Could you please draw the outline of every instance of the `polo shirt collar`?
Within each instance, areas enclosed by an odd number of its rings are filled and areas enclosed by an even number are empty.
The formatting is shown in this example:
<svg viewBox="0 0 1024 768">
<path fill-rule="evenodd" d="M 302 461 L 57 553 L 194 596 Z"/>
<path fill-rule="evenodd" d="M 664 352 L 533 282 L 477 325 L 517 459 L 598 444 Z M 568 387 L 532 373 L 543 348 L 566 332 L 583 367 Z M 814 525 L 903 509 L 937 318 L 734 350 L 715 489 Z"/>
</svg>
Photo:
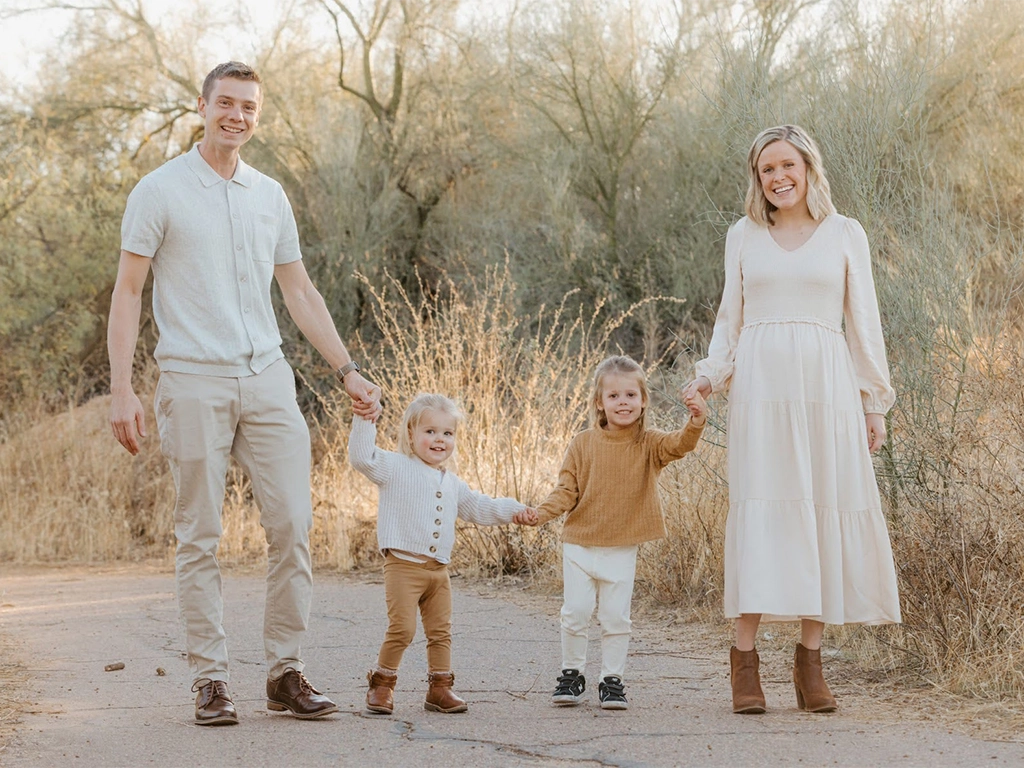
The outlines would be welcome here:
<svg viewBox="0 0 1024 768">
<path fill-rule="evenodd" d="M 225 180 L 208 164 L 199 151 L 198 144 L 195 144 L 186 156 L 187 165 L 196 175 L 204 186 L 208 188 Z M 252 186 L 253 180 L 255 174 L 254 170 L 239 157 L 235 171 L 230 181 L 240 184 L 246 187 Z"/>
</svg>

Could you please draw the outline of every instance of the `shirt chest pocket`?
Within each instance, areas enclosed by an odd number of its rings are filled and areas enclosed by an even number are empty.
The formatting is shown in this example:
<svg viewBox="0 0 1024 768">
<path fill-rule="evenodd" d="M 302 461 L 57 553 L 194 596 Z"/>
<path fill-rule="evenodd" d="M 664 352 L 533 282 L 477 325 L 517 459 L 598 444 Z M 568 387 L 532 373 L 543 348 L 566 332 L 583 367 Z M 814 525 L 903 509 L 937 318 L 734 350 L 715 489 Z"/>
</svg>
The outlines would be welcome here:
<svg viewBox="0 0 1024 768">
<path fill-rule="evenodd" d="M 254 262 L 273 263 L 280 232 L 280 217 L 274 214 L 256 213 L 252 234 L 251 251 Z"/>
</svg>

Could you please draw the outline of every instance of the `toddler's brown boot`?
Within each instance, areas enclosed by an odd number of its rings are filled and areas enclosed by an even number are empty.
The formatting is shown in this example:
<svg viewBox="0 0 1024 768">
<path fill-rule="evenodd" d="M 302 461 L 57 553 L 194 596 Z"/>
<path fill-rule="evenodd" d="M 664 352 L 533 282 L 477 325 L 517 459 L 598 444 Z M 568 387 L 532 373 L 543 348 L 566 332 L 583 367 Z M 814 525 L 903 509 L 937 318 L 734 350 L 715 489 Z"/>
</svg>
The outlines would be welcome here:
<svg viewBox="0 0 1024 768">
<path fill-rule="evenodd" d="M 454 681 L 454 675 L 451 671 L 444 673 L 430 673 L 428 677 L 429 689 L 424 704 L 424 708 L 429 711 L 448 713 L 455 713 L 466 712 L 468 707 L 465 701 L 452 692 L 452 688 Z"/>
<path fill-rule="evenodd" d="M 367 676 L 369 687 L 366 697 L 366 709 L 371 713 L 389 714 L 393 713 L 393 690 L 397 681 L 397 674 L 391 675 L 378 671 L 370 671 Z"/>
</svg>

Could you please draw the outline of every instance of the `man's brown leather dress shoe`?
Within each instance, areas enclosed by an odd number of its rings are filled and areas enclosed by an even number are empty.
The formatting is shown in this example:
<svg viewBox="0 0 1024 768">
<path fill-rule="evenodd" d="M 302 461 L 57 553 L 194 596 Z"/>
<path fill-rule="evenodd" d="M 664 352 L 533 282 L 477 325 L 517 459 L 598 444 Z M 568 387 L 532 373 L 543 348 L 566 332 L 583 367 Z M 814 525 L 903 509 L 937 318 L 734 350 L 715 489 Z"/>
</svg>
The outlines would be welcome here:
<svg viewBox="0 0 1024 768">
<path fill-rule="evenodd" d="M 302 719 L 314 719 L 337 712 L 338 708 L 331 700 L 313 687 L 301 672 L 289 668 L 281 677 L 275 680 L 267 679 L 267 709 L 274 711 L 289 711 L 292 716 Z"/>
<path fill-rule="evenodd" d="M 227 689 L 227 684 L 223 681 L 214 681 L 203 679 L 195 683 L 191 689 L 197 693 L 195 715 L 195 723 L 199 725 L 233 725 L 238 723 L 238 717 Z"/>
</svg>

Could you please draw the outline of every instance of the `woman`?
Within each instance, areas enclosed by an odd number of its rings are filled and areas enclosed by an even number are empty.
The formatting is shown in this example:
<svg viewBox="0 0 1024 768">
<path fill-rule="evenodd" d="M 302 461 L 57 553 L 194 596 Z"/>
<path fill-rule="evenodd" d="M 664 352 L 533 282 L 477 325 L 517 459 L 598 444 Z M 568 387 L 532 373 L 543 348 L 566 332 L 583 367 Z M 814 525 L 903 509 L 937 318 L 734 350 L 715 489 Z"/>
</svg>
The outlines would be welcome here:
<svg viewBox="0 0 1024 768">
<path fill-rule="evenodd" d="M 825 624 L 900 622 L 900 612 L 892 553 L 870 457 L 886 440 L 884 416 L 896 398 L 890 384 L 866 236 L 860 224 L 835 212 L 819 149 L 803 129 L 789 125 L 764 130 L 754 141 L 748 157 L 749 186 L 745 203 L 746 216 L 731 227 L 726 240 L 726 282 L 707 358 L 699 362 L 685 398 L 729 390 L 729 473 L 730 503 L 725 542 L 725 614 L 735 620 L 735 646 L 730 650 L 734 713 L 764 713 L 755 640 L 760 621 L 801 621 L 801 641 L 796 647 L 794 678 L 798 708 L 814 712 L 833 712 L 837 705 L 821 673 L 820 646 Z"/>
</svg>

